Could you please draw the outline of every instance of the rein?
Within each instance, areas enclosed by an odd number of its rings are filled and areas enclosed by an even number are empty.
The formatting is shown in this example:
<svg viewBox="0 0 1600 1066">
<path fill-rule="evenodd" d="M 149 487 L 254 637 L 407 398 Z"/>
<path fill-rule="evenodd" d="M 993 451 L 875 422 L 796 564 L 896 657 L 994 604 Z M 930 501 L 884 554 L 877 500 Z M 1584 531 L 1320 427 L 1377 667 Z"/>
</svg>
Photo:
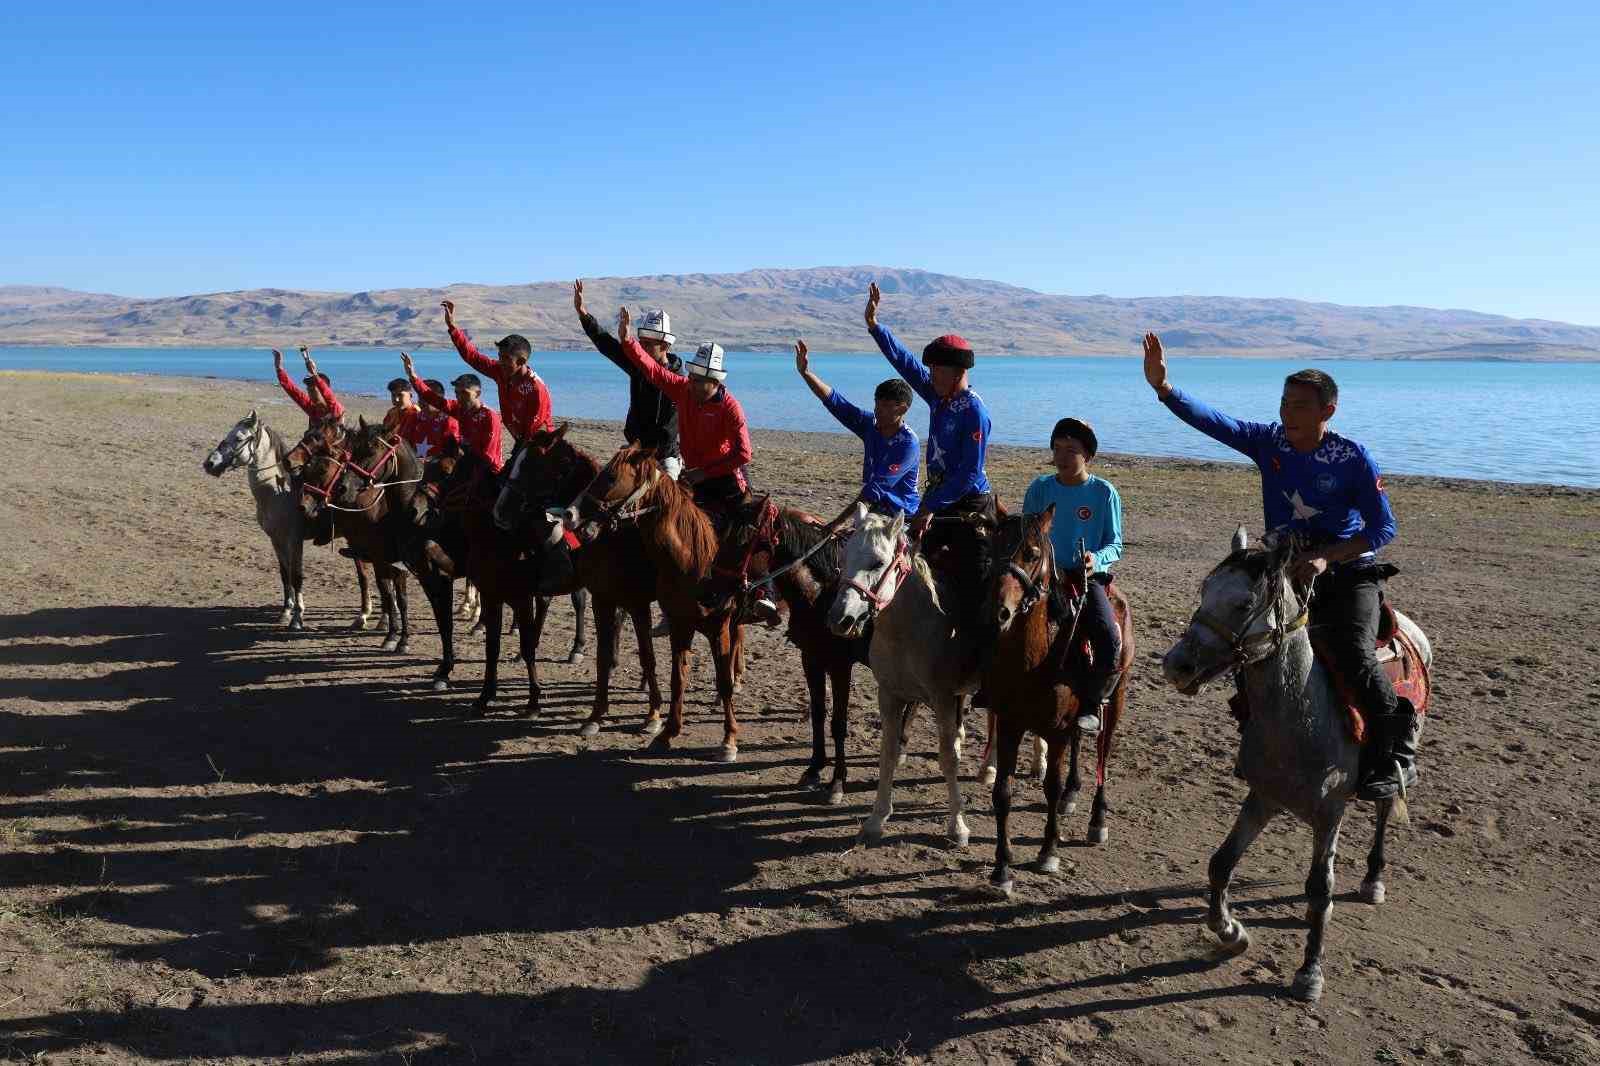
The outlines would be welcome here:
<svg viewBox="0 0 1600 1066">
<path fill-rule="evenodd" d="M 398 463 L 397 454 L 401 439 L 396 435 L 388 438 L 380 437 L 379 442 L 387 444 L 387 449 L 373 465 L 371 470 L 362 467 L 346 452 L 340 467 L 349 469 L 364 478 L 369 483 L 355 495 L 358 504 L 363 495 L 376 490 L 377 495 L 367 504 L 354 507 L 339 506 L 333 503 L 329 494 L 337 477 L 329 481 L 319 494 L 323 496 L 325 506 L 332 510 L 348 513 L 364 513 L 373 509 L 380 502 L 384 490 L 388 487 L 422 482 L 422 477 L 384 481 L 377 480 L 385 468 L 393 463 L 398 474 Z"/>
<path fill-rule="evenodd" d="M 845 578 L 842 583 L 844 587 L 853 589 L 862 595 L 870 605 L 869 618 L 874 619 L 889 604 L 913 568 L 910 541 L 903 533 L 897 541 L 896 554 L 881 576 L 869 587 L 853 578 Z"/>
<path fill-rule="evenodd" d="M 1210 631 L 1226 643 L 1232 655 L 1216 673 L 1257 662 L 1280 650 L 1290 634 L 1306 626 L 1309 618 L 1309 598 L 1292 620 L 1285 620 L 1280 609 L 1275 623 L 1268 629 L 1252 634 L 1250 629 L 1269 612 L 1283 605 L 1283 576 L 1278 573 L 1276 591 L 1251 610 L 1237 630 L 1202 609 L 1196 610 L 1191 620 L 1191 627 L 1198 625 Z"/>
<path fill-rule="evenodd" d="M 636 520 L 644 515 L 661 509 L 661 505 L 635 506 L 659 481 L 662 475 L 658 467 L 650 478 L 642 482 L 624 499 L 610 503 L 592 493 L 593 487 L 607 468 L 602 467 L 574 501 L 587 498 L 599 508 L 598 514 L 588 521 L 615 531 L 624 522 Z"/>
<path fill-rule="evenodd" d="M 826 547 L 834 540 L 844 535 L 846 522 L 854 512 L 860 501 L 859 495 L 856 500 L 852 500 L 838 516 L 824 526 L 824 532 L 816 544 L 794 560 L 769 573 L 764 579 L 753 584 L 745 584 L 744 595 L 763 585 L 769 585 L 781 577 L 807 562 L 812 557 Z"/>
</svg>

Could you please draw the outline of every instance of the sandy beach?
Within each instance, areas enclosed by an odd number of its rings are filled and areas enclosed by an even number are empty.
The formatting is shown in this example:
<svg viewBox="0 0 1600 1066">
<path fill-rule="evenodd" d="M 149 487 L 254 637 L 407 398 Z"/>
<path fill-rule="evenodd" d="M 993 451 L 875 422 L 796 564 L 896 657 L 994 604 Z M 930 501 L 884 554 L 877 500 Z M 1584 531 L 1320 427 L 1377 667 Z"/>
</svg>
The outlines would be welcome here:
<svg viewBox="0 0 1600 1066">
<path fill-rule="evenodd" d="M 1205 867 L 1245 792 L 1230 774 L 1237 733 L 1216 686 L 1188 700 L 1164 684 L 1156 660 L 1187 625 L 1201 576 L 1223 556 L 1235 524 L 1260 529 L 1259 480 L 1247 467 L 1109 456 L 1095 465 L 1123 494 L 1127 557 L 1116 570 L 1138 614 L 1138 662 L 1111 785 L 1110 843 L 1067 848 L 1057 877 L 1020 867 L 1013 899 L 983 893 L 995 845 L 988 792 L 975 783 L 983 723 L 974 717 L 963 769 L 972 844 L 949 847 L 931 722 L 920 716 L 883 847 L 851 847 L 876 785 L 877 718 L 871 673 L 856 671 L 850 792 L 841 808 L 795 786 L 811 746 L 798 655 L 773 632 L 751 633 L 739 763 L 718 765 L 708 656 L 698 655 L 684 746 L 667 757 L 640 756 L 634 727 L 645 712 L 628 635 L 608 729 L 580 740 L 594 665 L 557 663 L 571 639 L 571 611 L 557 603 L 541 651 L 546 713 L 522 720 L 523 674 L 507 663 L 494 715 L 462 720 L 482 675 L 482 638 L 461 635 L 451 691 L 427 692 L 438 639 L 420 596 L 413 596 L 413 654 L 381 654 L 379 634 L 349 632 L 357 597 L 349 560 L 308 546 L 308 633 L 278 626 L 278 582 L 242 476 L 205 477 L 199 461 L 249 408 L 292 435 L 305 421 L 270 383 L 0 373 L 0 536 L 7 573 L 0 648 L 0 1057 L 32 1062 L 1073 1063 L 1591 1063 L 1600 1060 L 1600 898 L 1594 885 L 1600 764 L 1600 492 L 1413 477 L 1386 478 L 1400 526 L 1390 596 L 1434 638 L 1436 690 L 1408 826 L 1391 830 L 1387 904 L 1373 908 L 1354 899 L 1372 829 L 1366 806 L 1345 824 L 1322 1002 L 1309 1008 L 1284 995 L 1303 950 L 1308 830 L 1278 820 L 1241 864 L 1235 899 L 1256 943 L 1244 958 L 1217 962 L 1203 929 Z M 756 432 L 755 480 L 778 501 L 831 517 L 857 488 L 859 445 L 842 435 Z M 1044 449 L 998 448 L 988 469 L 1009 502 L 1044 468 Z M 1031 861 L 1043 826 L 1040 788 L 1019 783 L 1013 845 Z M 621 443 L 616 425 L 583 421 L 572 439 L 598 455 Z M 380 415 L 381 401 L 364 399 L 349 414 Z M 1064 823 L 1081 844 L 1086 812 Z"/>
</svg>

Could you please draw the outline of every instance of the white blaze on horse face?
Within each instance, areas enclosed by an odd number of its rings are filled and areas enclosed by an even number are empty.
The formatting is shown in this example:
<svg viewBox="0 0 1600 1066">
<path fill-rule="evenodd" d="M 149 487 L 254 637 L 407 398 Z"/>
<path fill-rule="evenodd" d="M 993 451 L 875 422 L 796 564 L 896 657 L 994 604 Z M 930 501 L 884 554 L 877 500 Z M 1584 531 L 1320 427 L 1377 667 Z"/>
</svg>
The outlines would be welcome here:
<svg viewBox="0 0 1600 1066">
<path fill-rule="evenodd" d="M 886 570 L 893 564 L 898 536 L 892 523 L 880 516 L 868 514 L 863 510 L 854 532 L 843 548 L 842 585 L 828 614 L 827 623 L 831 631 L 840 636 L 857 636 L 864 627 L 870 611 L 870 604 L 860 588 L 874 589 L 879 586 Z"/>
</svg>

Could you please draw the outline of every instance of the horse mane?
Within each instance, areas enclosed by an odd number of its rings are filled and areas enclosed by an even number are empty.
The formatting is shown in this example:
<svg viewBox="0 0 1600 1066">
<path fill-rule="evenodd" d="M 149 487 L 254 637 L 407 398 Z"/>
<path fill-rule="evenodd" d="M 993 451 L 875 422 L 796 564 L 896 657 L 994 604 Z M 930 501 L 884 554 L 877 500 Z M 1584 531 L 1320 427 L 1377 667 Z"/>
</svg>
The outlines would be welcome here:
<svg viewBox="0 0 1600 1066">
<path fill-rule="evenodd" d="M 687 574 L 703 575 L 715 559 L 718 549 L 717 536 L 709 518 L 694 501 L 691 492 L 664 474 L 655 458 L 645 458 L 638 464 L 638 476 L 643 479 L 655 478 L 655 483 L 642 499 L 640 503 L 661 508 L 660 527 L 666 535 L 663 539 L 676 567 Z"/>
<path fill-rule="evenodd" d="M 825 539 L 830 542 L 808 558 L 803 567 L 818 581 L 826 585 L 837 582 L 842 574 L 839 543 L 815 516 L 797 509 L 780 508 L 777 523 L 777 552 L 785 562 L 800 558 Z"/>
<path fill-rule="evenodd" d="M 264 422 L 258 422 L 259 429 L 264 432 L 277 459 L 281 461 L 293 447 L 286 445 L 284 437 L 275 428 Z"/>
</svg>

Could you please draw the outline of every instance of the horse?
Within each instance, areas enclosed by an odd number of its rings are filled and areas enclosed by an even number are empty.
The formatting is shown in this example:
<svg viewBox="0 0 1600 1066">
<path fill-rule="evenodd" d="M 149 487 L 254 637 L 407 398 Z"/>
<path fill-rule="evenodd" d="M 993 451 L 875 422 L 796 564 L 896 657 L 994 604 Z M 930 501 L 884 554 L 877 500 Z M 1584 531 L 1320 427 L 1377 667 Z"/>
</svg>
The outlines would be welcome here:
<svg viewBox="0 0 1600 1066">
<path fill-rule="evenodd" d="M 551 598 L 535 595 L 531 568 L 524 555 L 538 552 L 542 546 L 524 531 L 504 532 L 497 527 L 492 513 L 500 492 L 497 475 L 479 455 L 448 443 L 429 462 L 430 493 L 416 502 L 414 522 L 422 527 L 421 550 L 436 566 L 449 567 L 453 576 L 466 576 L 479 590 L 485 641 L 485 681 L 468 714 L 482 716 L 497 695 L 503 607 L 510 606 L 519 637 L 520 654 L 528 674 L 529 692 L 522 716 L 531 718 L 541 710 L 542 690 L 537 671 L 537 653 Z M 580 589 L 570 594 L 575 614 L 575 637 L 566 661 L 581 663 L 586 645 L 588 595 Z"/>
<path fill-rule="evenodd" d="M 304 630 L 303 564 L 304 544 L 309 534 L 303 513 L 297 504 L 298 486 L 288 458 L 293 451 L 280 434 L 265 423 L 254 409 L 237 422 L 201 463 L 205 473 L 219 478 L 231 469 L 246 468 L 248 484 L 255 501 L 257 522 L 272 544 L 284 596 L 279 622 L 296 631 Z M 365 564 L 355 561 L 362 608 L 351 628 L 364 629 L 369 622 L 372 606 Z"/>
<path fill-rule="evenodd" d="M 1321 959 L 1334 888 L 1333 866 L 1340 830 L 1359 777 L 1360 746 L 1350 734 L 1344 699 L 1315 654 L 1307 626 L 1310 590 L 1299 587 L 1288 574 L 1295 546 L 1290 535 L 1270 533 L 1252 550 L 1243 526 L 1232 539 L 1230 554 L 1202 581 L 1200 607 L 1184 633 L 1162 659 L 1165 678 L 1185 695 L 1195 695 L 1203 685 L 1233 670 L 1239 671 L 1250 710 L 1241 735 L 1239 771 L 1250 787 L 1232 829 L 1210 860 L 1208 925 L 1229 955 L 1239 956 L 1251 946 L 1249 933 L 1228 908 L 1228 892 L 1234 871 L 1247 848 L 1277 813 L 1287 811 L 1312 827 L 1313 857 L 1306 884 L 1308 935 L 1303 964 L 1293 978 L 1292 991 L 1300 1000 L 1317 1001 L 1324 987 Z M 1386 800 L 1376 804 L 1376 831 L 1359 897 L 1378 905 L 1387 898 L 1382 876 L 1386 828 L 1398 801 Z M 1432 659 L 1432 646 L 1415 622 L 1396 612 L 1397 625 L 1421 655 L 1425 672 Z"/>
<path fill-rule="evenodd" d="M 1049 596 L 1058 576 L 1050 536 L 1055 509 L 1053 504 L 1040 513 L 1008 519 L 988 587 L 986 607 L 999 634 L 983 678 L 991 709 L 991 748 L 999 756 L 992 797 L 996 819 L 996 864 L 990 881 L 1008 896 L 1013 888 L 1008 823 L 1011 806 L 1011 785 L 1024 732 L 1032 732 L 1046 743 L 1044 789 L 1048 813 L 1038 868 L 1045 873 L 1058 873 L 1059 814 L 1074 809 L 1079 786 L 1078 765 L 1080 734 L 1077 724 L 1078 698 L 1071 688 L 1058 683 L 1058 665 L 1063 654 L 1072 654 L 1076 626 L 1070 619 L 1051 626 Z M 1131 613 L 1119 592 L 1112 597 L 1123 637 L 1118 667 L 1121 674 L 1109 700 L 1097 747 L 1096 791 L 1087 838 L 1092 844 L 1106 841 L 1105 769 L 1117 725 L 1126 706 L 1128 672 L 1132 665 L 1134 648 Z M 1065 794 L 1062 787 L 1062 759 L 1070 750 L 1071 768 Z"/>
<path fill-rule="evenodd" d="M 789 606 L 786 639 L 800 651 L 802 670 L 807 684 L 812 730 L 812 756 L 798 783 L 802 787 L 823 787 L 822 772 L 828 765 L 826 746 L 828 685 L 832 691 L 833 774 L 827 786 L 829 806 L 843 803 L 848 775 L 844 746 L 848 737 L 851 676 L 856 663 L 866 661 L 866 639 L 838 637 L 828 628 L 827 616 L 841 580 L 837 526 L 854 511 L 854 507 L 830 524 L 802 510 L 779 507 L 766 519 L 733 523 L 724 534 L 703 601 L 717 602 L 740 611 L 751 591 L 769 583 Z M 766 517 L 765 504 L 753 512 Z"/>
<path fill-rule="evenodd" d="M 660 730 L 662 701 L 651 634 L 650 608 L 655 599 L 655 572 L 636 529 L 631 526 L 602 534 L 573 552 L 575 585 L 592 596 L 599 647 L 595 693 L 591 714 L 580 728 L 580 736 L 595 736 L 609 711 L 610 677 L 616 661 L 620 637 L 620 612 L 626 610 L 633 624 L 643 680 L 647 689 L 650 709 L 644 728 L 653 733 Z M 569 426 L 564 422 L 557 430 L 540 430 L 528 438 L 503 482 L 492 511 L 496 526 L 508 532 L 528 523 L 544 529 L 546 545 L 553 548 L 565 534 L 565 522 L 550 520 L 551 506 L 569 507 L 600 472 L 600 463 L 565 439 Z"/>
<path fill-rule="evenodd" d="M 963 817 L 963 801 L 958 779 L 963 699 L 978 689 L 978 672 L 963 673 L 962 664 L 972 661 L 970 645 L 976 635 L 957 626 L 945 607 L 954 597 L 905 537 L 905 515 L 885 516 L 860 505 L 854 531 L 842 549 L 841 585 L 828 611 L 827 626 L 837 637 L 858 638 L 870 622 L 874 623 L 868 660 L 878 684 L 881 730 L 878 794 L 873 810 L 861 827 L 860 838 L 868 844 L 881 841 L 886 820 L 891 816 L 894 771 L 901 761 L 902 738 L 913 703 L 925 703 L 934 711 L 940 734 L 939 762 L 947 787 L 949 813 L 945 835 L 960 846 L 966 846 L 970 833 Z"/>
<path fill-rule="evenodd" d="M 580 496 L 569 520 L 610 532 L 632 524 L 640 531 L 642 553 L 653 564 L 656 576 L 655 591 L 669 625 L 672 662 L 669 715 L 665 726 L 649 740 L 649 751 L 665 752 L 683 732 L 684 698 L 695 632 L 707 636 L 715 668 L 717 697 L 723 708 L 724 734 L 719 760 L 730 763 L 737 760 L 739 728 L 734 711 L 735 666 L 741 651 L 742 633 L 734 611 L 724 607 L 706 608 L 700 602 L 701 587 L 718 553 L 718 535 L 709 516 L 695 503 L 690 491 L 665 474 L 649 448 L 630 443 L 611 457 Z"/>
</svg>

